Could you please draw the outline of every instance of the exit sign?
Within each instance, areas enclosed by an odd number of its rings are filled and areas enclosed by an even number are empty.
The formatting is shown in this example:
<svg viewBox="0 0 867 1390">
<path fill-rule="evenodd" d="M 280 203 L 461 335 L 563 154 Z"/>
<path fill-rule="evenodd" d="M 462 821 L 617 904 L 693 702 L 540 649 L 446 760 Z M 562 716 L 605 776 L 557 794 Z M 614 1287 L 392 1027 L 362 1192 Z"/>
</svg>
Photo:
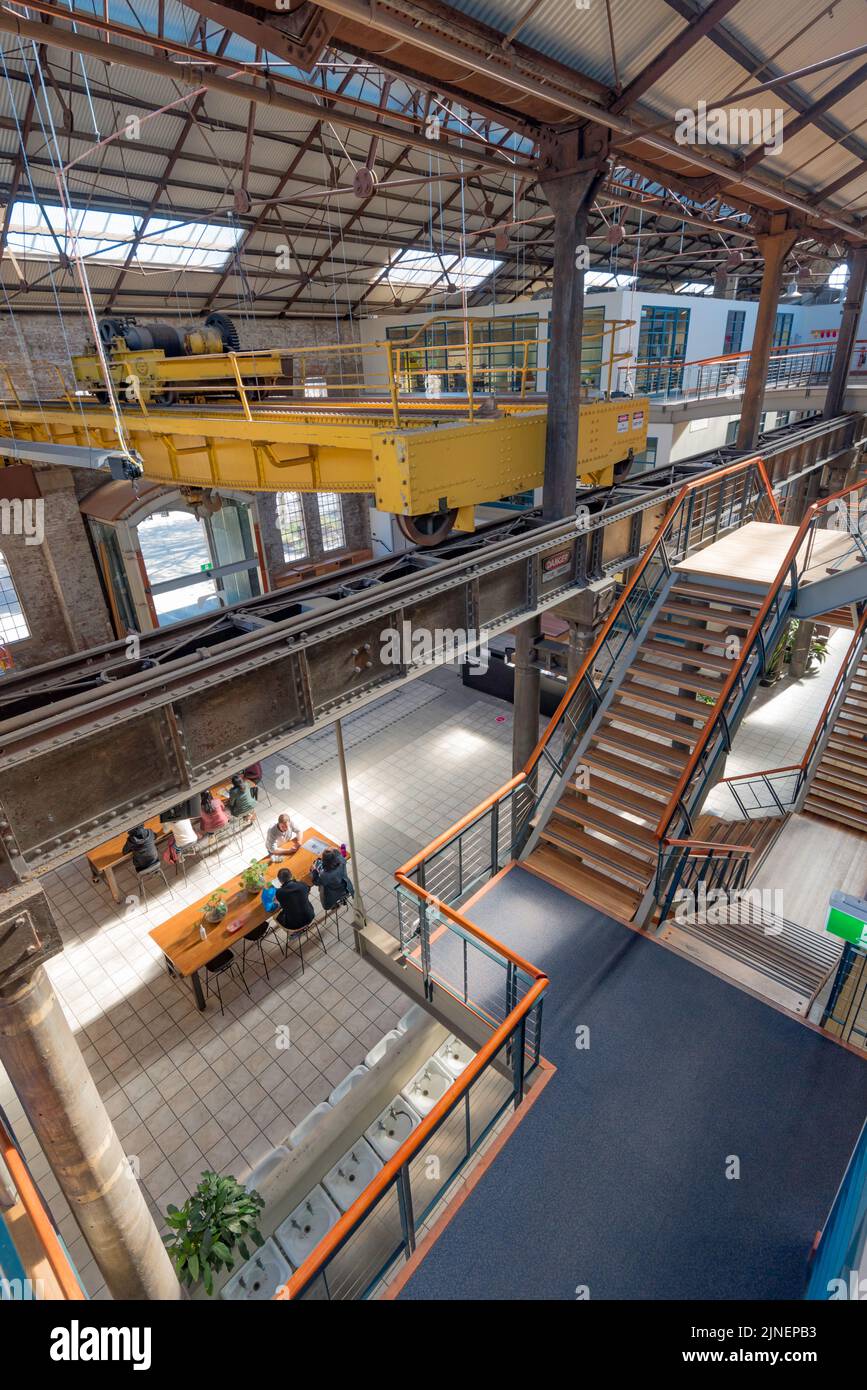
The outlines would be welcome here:
<svg viewBox="0 0 867 1390">
<path fill-rule="evenodd" d="M 834 892 L 831 896 L 825 930 L 857 946 L 867 947 L 867 901 L 849 897 L 839 892 Z"/>
</svg>

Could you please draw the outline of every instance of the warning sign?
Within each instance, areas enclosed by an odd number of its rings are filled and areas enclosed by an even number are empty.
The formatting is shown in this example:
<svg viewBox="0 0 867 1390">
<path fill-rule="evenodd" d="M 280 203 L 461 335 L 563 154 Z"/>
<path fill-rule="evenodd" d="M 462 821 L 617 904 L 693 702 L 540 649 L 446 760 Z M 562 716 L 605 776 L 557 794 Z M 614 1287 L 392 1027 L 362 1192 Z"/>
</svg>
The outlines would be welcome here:
<svg viewBox="0 0 867 1390">
<path fill-rule="evenodd" d="M 633 429 L 642 429 L 644 426 L 644 410 L 632 412 L 632 425 Z"/>
<path fill-rule="evenodd" d="M 617 418 L 617 432 L 620 433 L 629 431 L 630 425 L 630 417 L 628 413 L 623 414 L 619 414 Z"/>
</svg>

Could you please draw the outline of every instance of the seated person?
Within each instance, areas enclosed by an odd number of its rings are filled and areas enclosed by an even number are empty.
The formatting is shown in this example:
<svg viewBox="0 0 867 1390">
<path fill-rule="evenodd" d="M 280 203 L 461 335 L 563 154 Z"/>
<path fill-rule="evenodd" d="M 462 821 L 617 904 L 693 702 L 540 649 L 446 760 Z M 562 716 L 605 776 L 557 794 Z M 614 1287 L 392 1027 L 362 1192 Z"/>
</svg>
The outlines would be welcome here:
<svg viewBox="0 0 867 1390">
<path fill-rule="evenodd" d="M 343 857 L 337 849 L 326 848 L 318 864 L 314 866 L 311 876 L 314 884 L 318 886 L 320 899 L 323 909 L 329 909 L 354 894 L 354 887 L 347 873 Z"/>
<path fill-rule="evenodd" d="M 282 812 L 278 817 L 277 822 L 269 828 L 266 834 L 266 845 L 268 853 L 272 855 L 280 853 L 280 847 L 291 842 L 293 850 L 297 850 L 300 846 L 300 830 L 293 815 L 289 812 Z"/>
<path fill-rule="evenodd" d="M 296 931 L 310 924 L 315 916 L 315 910 L 309 899 L 310 887 L 295 879 L 289 868 L 283 868 L 278 871 L 278 885 L 276 889 L 276 900 L 281 910 L 276 919 L 279 925 L 291 931 Z"/>
<path fill-rule="evenodd" d="M 200 830 L 205 834 L 210 834 L 228 824 L 229 817 L 222 803 L 214 799 L 210 791 L 204 791 L 201 797 Z"/>
<path fill-rule="evenodd" d="M 166 828 L 172 833 L 176 847 L 185 847 L 197 843 L 199 837 L 189 818 L 180 818 L 169 823 Z"/>
<path fill-rule="evenodd" d="M 159 856 L 154 831 L 142 825 L 138 825 L 129 832 L 123 847 L 122 854 L 132 853 L 133 868 L 138 872 L 150 867 L 158 862 Z"/>
<path fill-rule="evenodd" d="M 228 808 L 233 817 L 242 817 L 255 811 L 256 805 L 253 786 L 239 772 L 232 776 L 230 789 L 228 797 Z"/>
</svg>

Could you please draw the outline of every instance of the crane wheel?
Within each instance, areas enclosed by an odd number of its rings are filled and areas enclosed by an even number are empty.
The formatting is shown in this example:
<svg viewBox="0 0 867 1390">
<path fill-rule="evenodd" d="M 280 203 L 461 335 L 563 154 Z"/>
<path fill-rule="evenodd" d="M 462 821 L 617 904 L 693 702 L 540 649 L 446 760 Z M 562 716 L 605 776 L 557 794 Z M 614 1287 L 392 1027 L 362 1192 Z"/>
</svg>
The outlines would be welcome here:
<svg viewBox="0 0 867 1390">
<path fill-rule="evenodd" d="M 451 531 L 457 518 L 457 507 L 447 511 L 421 514 L 415 516 L 397 515 L 398 525 L 403 535 L 414 544 L 423 547 L 433 546 L 443 541 Z"/>
</svg>

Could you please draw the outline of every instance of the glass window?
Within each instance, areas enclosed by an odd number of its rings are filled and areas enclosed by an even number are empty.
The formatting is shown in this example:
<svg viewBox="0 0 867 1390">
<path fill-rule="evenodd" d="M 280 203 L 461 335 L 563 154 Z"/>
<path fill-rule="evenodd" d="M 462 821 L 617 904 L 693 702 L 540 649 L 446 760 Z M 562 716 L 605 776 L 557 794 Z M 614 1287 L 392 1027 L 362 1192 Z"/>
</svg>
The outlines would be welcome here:
<svg viewBox="0 0 867 1390">
<path fill-rule="evenodd" d="M 343 548 L 346 544 L 345 529 L 342 508 L 342 500 L 339 493 L 319 493 L 318 498 L 319 515 L 322 535 L 323 550 L 328 551 Z"/>
<path fill-rule="evenodd" d="M 4 556 L 0 551 L 0 642 L 7 643 L 23 640 L 31 635 L 17 592 L 16 588 Z"/>
<path fill-rule="evenodd" d="M 791 340 L 791 334 L 794 314 L 779 311 L 776 315 L 772 345 L 774 348 L 787 346 Z"/>
<path fill-rule="evenodd" d="M 663 393 L 680 387 L 682 379 L 682 363 L 685 359 L 686 346 L 691 310 L 654 306 L 643 306 L 641 314 L 638 355 L 639 366 L 636 371 L 636 393 L 641 394 Z"/>
<path fill-rule="evenodd" d="M 739 353 L 742 349 L 743 336 L 745 323 L 745 311 L 729 310 L 727 317 L 723 349 L 723 354 L 726 355 Z"/>
<path fill-rule="evenodd" d="M 740 416 L 728 422 L 726 437 L 726 445 L 731 445 L 736 443 L 740 420 Z"/>
<path fill-rule="evenodd" d="M 279 492 L 277 496 L 277 520 L 283 545 L 284 560 L 289 561 L 301 558 L 309 554 L 309 550 L 303 506 L 302 495 L 296 492 Z"/>
</svg>

